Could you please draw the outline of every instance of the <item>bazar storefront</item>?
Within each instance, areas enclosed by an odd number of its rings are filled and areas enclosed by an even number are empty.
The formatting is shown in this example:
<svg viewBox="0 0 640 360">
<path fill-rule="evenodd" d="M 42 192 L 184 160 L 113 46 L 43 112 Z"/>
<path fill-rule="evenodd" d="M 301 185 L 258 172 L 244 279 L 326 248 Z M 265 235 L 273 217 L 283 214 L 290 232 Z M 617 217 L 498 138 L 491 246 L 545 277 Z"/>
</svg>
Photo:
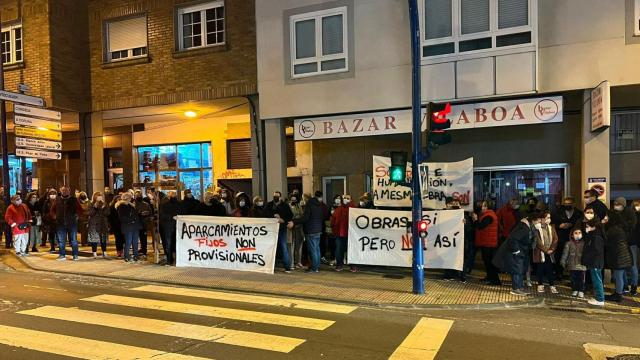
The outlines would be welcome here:
<svg viewBox="0 0 640 360">
<path fill-rule="evenodd" d="M 496 201 L 496 206 L 501 206 L 514 196 L 522 200 L 534 195 L 552 207 L 568 194 L 579 198 L 581 189 L 581 164 L 582 98 L 580 92 L 555 95 L 504 99 L 481 102 L 452 104 L 452 143 L 442 146 L 433 152 L 430 161 L 445 162 L 459 161 L 472 157 L 474 161 L 474 200 L 490 199 Z M 355 197 L 372 190 L 372 156 L 377 155 L 389 155 L 389 151 L 398 150 L 411 151 L 411 112 L 407 109 L 399 109 L 294 120 L 294 130 L 297 142 L 311 140 L 313 155 L 313 184 L 321 184 L 326 198 L 330 199 L 335 194 L 350 194 Z"/>
</svg>

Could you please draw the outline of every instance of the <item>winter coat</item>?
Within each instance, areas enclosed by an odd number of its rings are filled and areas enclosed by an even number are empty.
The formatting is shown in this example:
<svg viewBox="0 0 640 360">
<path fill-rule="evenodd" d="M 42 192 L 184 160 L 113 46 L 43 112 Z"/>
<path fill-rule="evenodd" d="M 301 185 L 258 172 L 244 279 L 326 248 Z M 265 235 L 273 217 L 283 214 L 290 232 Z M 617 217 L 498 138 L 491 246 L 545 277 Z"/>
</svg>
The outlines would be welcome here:
<svg viewBox="0 0 640 360">
<path fill-rule="evenodd" d="M 161 226 L 167 226 L 175 228 L 176 224 L 176 220 L 173 219 L 173 217 L 182 214 L 182 210 L 179 201 L 175 198 L 171 199 L 166 199 L 161 202 L 159 210 L 159 220 Z"/>
<path fill-rule="evenodd" d="M 43 203 L 42 206 L 43 226 L 42 231 L 48 233 L 56 231 L 56 222 L 55 218 L 51 214 L 51 208 L 55 201 L 50 199 L 46 199 Z"/>
<path fill-rule="evenodd" d="M 582 257 L 582 264 L 589 269 L 604 269 L 604 255 L 605 251 L 604 244 L 604 238 L 600 230 L 596 230 L 585 234 L 584 239 L 585 244 L 584 245 Z"/>
<path fill-rule="evenodd" d="M 293 221 L 293 214 L 289 205 L 281 200 L 272 210 L 271 209 L 273 216 L 277 215 L 284 221 L 280 225 L 279 231 L 286 231 L 288 222 Z"/>
<path fill-rule="evenodd" d="M 11 227 L 12 233 L 14 235 L 25 234 L 29 234 L 29 230 L 31 219 L 31 214 L 27 205 L 21 204 L 18 206 L 12 203 L 7 209 L 5 214 L 4 219 L 7 225 Z M 25 226 L 20 230 L 19 225 Z"/>
<path fill-rule="evenodd" d="M 332 235 L 339 237 L 348 237 L 349 213 L 349 205 L 339 205 L 335 210 L 330 219 L 332 231 Z"/>
<path fill-rule="evenodd" d="M 26 204 L 28 207 L 31 214 L 31 222 L 33 226 L 38 226 L 42 225 L 42 205 L 38 200 L 34 205 L 29 202 Z M 38 219 L 40 219 L 40 223 L 38 223 Z"/>
<path fill-rule="evenodd" d="M 558 237 L 554 227 L 551 225 L 544 225 L 539 229 L 534 229 L 534 232 L 536 243 L 533 253 L 533 262 L 537 264 L 542 263 L 549 261 L 555 264 L 555 257 L 553 253 L 556 249 L 558 244 Z M 552 251 L 553 254 L 547 254 L 548 251 Z"/>
<path fill-rule="evenodd" d="M 250 217 L 257 218 L 270 218 L 268 212 L 264 206 L 256 206 L 255 203 L 250 212 Z"/>
<path fill-rule="evenodd" d="M 154 212 L 151 204 L 146 201 L 142 199 L 135 199 L 135 206 L 138 212 L 138 215 L 141 223 L 142 229 L 152 229 L 153 225 L 153 218 Z"/>
<path fill-rule="evenodd" d="M 211 216 L 222 217 L 227 216 L 226 209 L 219 201 L 215 199 L 211 199 L 209 203 L 201 202 L 199 210 L 199 214 L 205 216 Z"/>
<path fill-rule="evenodd" d="M 120 222 L 117 211 L 115 205 L 117 203 L 113 203 L 109 206 L 108 219 L 109 227 L 111 231 L 115 234 L 120 234 L 121 232 L 121 227 Z"/>
<path fill-rule="evenodd" d="M 89 209 L 93 206 L 91 202 L 92 201 L 87 200 L 83 201 L 85 202 L 79 201 L 80 206 L 82 210 L 78 215 L 78 223 L 82 224 L 86 224 L 88 221 L 88 217 Z"/>
<path fill-rule="evenodd" d="M 57 227 L 65 227 L 69 228 L 73 227 L 77 227 L 79 214 L 80 215 L 83 211 L 78 200 L 73 195 L 66 198 L 58 195 L 50 210 L 50 215 L 55 219 Z"/>
<path fill-rule="evenodd" d="M 607 207 L 601 200 L 597 199 L 588 206 L 593 207 L 595 215 L 600 219 L 604 219 L 604 218 L 607 214 L 608 210 L 609 211 Z"/>
<path fill-rule="evenodd" d="M 582 257 L 584 249 L 584 241 L 578 241 L 572 240 L 567 243 L 564 249 L 560 262 L 563 268 L 569 271 L 586 271 L 587 267 L 582 264 Z"/>
<path fill-rule="evenodd" d="M 293 219 L 298 219 L 302 218 L 304 211 L 300 203 L 295 203 L 297 204 L 290 204 L 290 207 L 293 215 Z M 300 239 L 304 237 L 304 235 L 303 226 L 299 224 L 295 224 L 293 228 L 291 230 L 293 239 Z"/>
<path fill-rule="evenodd" d="M 141 229 L 141 223 L 139 217 L 138 212 L 134 203 L 122 200 L 116 202 L 115 206 L 120 224 L 122 233 L 125 233 L 133 231 L 136 232 Z"/>
<path fill-rule="evenodd" d="M 307 203 L 304 209 L 302 217 L 297 219 L 293 219 L 294 224 L 303 224 L 305 234 L 319 234 L 323 232 L 323 228 L 325 219 L 325 212 L 323 208 L 322 203 L 316 198 L 311 198 Z"/>
<path fill-rule="evenodd" d="M 95 243 L 99 242 L 102 236 L 108 235 L 109 231 L 109 217 L 110 209 L 106 204 L 101 207 L 92 206 L 88 210 L 88 241 L 91 243 Z"/>
<path fill-rule="evenodd" d="M 199 201 L 194 198 L 186 198 L 181 201 L 182 215 L 198 215 L 199 210 L 200 206 L 200 201 Z"/>
<path fill-rule="evenodd" d="M 564 209 L 560 209 L 553 217 L 553 222 L 556 226 L 558 236 L 558 240 L 560 244 L 566 243 L 571 240 L 570 236 L 573 229 L 580 220 L 584 218 L 584 213 L 578 209 L 574 207 L 572 214 L 569 217 Z M 570 223 L 571 227 L 565 229 L 561 229 L 560 225 L 565 223 Z"/>
<path fill-rule="evenodd" d="M 616 226 L 606 230 L 605 249 L 606 267 L 613 270 L 618 269 L 623 269 L 631 266 L 632 260 L 628 245 L 626 239 L 626 235 L 624 230 L 621 226 Z"/>
<path fill-rule="evenodd" d="M 529 223 L 525 220 L 521 220 L 514 228 L 507 239 L 499 248 L 492 262 L 495 266 L 504 271 L 510 273 L 524 273 L 525 269 L 523 264 L 528 263 L 527 258 L 532 246 L 533 236 Z M 514 261 L 516 257 L 520 258 L 525 260 L 518 262 Z"/>
<path fill-rule="evenodd" d="M 623 223 L 622 227 L 625 232 L 627 239 L 631 239 L 633 233 L 637 223 L 638 219 L 633 207 L 627 205 L 620 214 L 622 215 Z"/>
<path fill-rule="evenodd" d="M 636 218 L 636 224 L 630 238 L 628 242 L 630 246 L 635 245 L 640 245 L 640 212 L 635 212 Z"/>
<path fill-rule="evenodd" d="M 512 208 L 510 203 L 497 210 L 497 216 L 499 227 L 499 235 L 503 238 L 507 238 L 517 223 L 517 212 Z"/>
<path fill-rule="evenodd" d="M 476 224 L 475 243 L 475 247 L 483 247 L 494 248 L 498 247 L 498 221 L 497 216 L 493 210 L 488 210 L 478 216 L 478 220 Z"/>
</svg>

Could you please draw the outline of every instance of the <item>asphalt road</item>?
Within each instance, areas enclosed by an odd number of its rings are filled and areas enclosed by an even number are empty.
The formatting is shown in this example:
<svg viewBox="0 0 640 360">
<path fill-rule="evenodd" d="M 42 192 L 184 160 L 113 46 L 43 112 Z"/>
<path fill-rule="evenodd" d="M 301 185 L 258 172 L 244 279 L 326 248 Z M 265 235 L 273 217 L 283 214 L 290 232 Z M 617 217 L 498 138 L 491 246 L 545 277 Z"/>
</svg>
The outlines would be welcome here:
<svg viewBox="0 0 640 360">
<path fill-rule="evenodd" d="M 640 347 L 640 319 L 638 315 L 604 314 L 594 315 L 537 308 L 502 310 L 432 310 L 359 307 L 287 298 L 277 299 L 248 294 L 237 294 L 198 289 L 180 288 L 126 281 L 115 281 L 86 277 L 15 270 L 0 264 L 0 359 L 63 359 L 67 358 L 108 359 L 154 358 L 165 359 L 392 359 L 506 359 L 591 359 L 582 346 L 586 343 Z"/>
</svg>

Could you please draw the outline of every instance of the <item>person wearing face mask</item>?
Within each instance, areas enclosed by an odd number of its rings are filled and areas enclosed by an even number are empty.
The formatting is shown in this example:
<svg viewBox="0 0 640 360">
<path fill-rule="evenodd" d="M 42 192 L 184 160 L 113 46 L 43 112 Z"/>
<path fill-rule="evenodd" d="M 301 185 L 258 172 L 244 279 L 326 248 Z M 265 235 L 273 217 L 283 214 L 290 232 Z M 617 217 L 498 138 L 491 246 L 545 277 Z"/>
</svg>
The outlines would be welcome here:
<svg viewBox="0 0 640 360">
<path fill-rule="evenodd" d="M 302 250 L 304 242 L 304 234 L 302 225 L 298 224 L 293 227 L 290 231 L 291 235 L 292 250 L 291 253 L 293 256 L 293 262 L 296 268 L 302 268 Z M 300 194 L 293 192 L 290 197 L 290 201 L 289 205 L 291 209 L 293 215 L 293 219 L 298 219 L 302 218 L 303 214 L 303 208 L 301 204 L 300 198 Z"/>
<path fill-rule="evenodd" d="M 499 209 L 496 213 L 498 219 L 499 229 L 499 243 L 502 244 L 508 237 L 510 233 L 513 229 L 517 223 L 519 219 L 519 214 L 518 210 L 520 206 L 519 204 L 519 200 L 515 198 L 511 198 L 504 206 Z"/>
<path fill-rule="evenodd" d="M 582 258 L 584 247 L 582 229 L 576 228 L 570 232 L 570 240 L 565 247 L 560 261 L 563 267 L 569 271 L 570 271 L 571 277 L 572 297 L 584 298 L 586 275 L 587 268 L 582 263 Z"/>
<path fill-rule="evenodd" d="M 250 215 L 251 203 L 249 198 L 247 194 L 243 192 L 237 192 L 235 199 L 236 209 L 233 214 L 234 217 L 249 217 Z"/>
<path fill-rule="evenodd" d="M 163 247 L 166 258 L 166 266 L 170 266 L 173 265 L 176 242 L 176 222 L 175 218 L 177 215 L 181 215 L 181 206 L 177 199 L 177 194 L 175 190 L 170 190 L 167 195 L 167 200 L 163 201 L 160 206 L 159 213 L 160 229 L 162 237 Z"/>
<path fill-rule="evenodd" d="M 262 197 L 260 196 L 256 196 L 253 198 L 252 207 L 250 213 L 250 217 L 257 218 L 268 218 L 270 217 L 267 212 L 266 210 L 265 203 Z"/>
<path fill-rule="evenodd" d="M 551 214 L 546 210 L 543 214 L 542 222 L 535 225 L 535 235 L 536 243 L 533 252 L 533 262 L 535 265 L 538 281 L 537 291 L 542 294 L 545 290 L 544 283 L 546 278 L 549 285 L 551 293 L 557 294 L 557 289 L 555 286 L 554 268 L 555 258 L 554 254 L 556 250 L 558 242 L 558 238 L 554 227 L 551 223 Z"/>
<path fill-rule="evenodd" d="M 125 241 L 124 250 L 124 261 L 128 263 L 133 262 L 137 262 L 139 259 L 138 243 L 139 237 L 139 232 L 142 226 L 138 211 L 135 204 L 134 199 L 130 192 L 125 192 L 115 206 L 121 226 L 121 230 L 124 236 Z M 133 257 L 132 259 L 130 250 L 132 250 Z"/>
<path fill-rule="evenodd" d="M 561 280 L 564 274 L 564 269 L 560 261 L 559 261 L 563 254 L 565 245 L 569 242 L 572 235 L 572 231 L 576 225 L 584 216 L 582 212 L 575 207 L 574 200 L 572 197 L 565 197 L 562 202 L 562 204 L 553 216 L 553 222 L 556 226 L 558 237 L 558 243 L 557 250 L 555 253 L 555 273 L 556 279 Z"/>
<path fill-rule="evenodd" d="M 30 211 L 32 217 L 31 220 L 31 225 L 29 235 L 29 243 L 26 249 L 26 253 L 28 253 L 30 247 L 32 252 L 38 252 L 37 246 L 40 244 L 40 230 L 42 223 L 42 209 L 36 192 L 33 192 L 28 195 L 29 200 L 26 205 L 27 205 Z"/>
<path fill-rule="evenodd" d="M 226 189 L 221 189 L 220 192 L 220 201 L 225 208 L 227 216 L 232 216 L 235 209 L 235 203 L 232 201 L 230 192 Z"/>
<path fill-rule="evenodd" d="M 277 256 L 282 262 L 285 273 L 290 273 L 292 264 L 288 244 L 288 230 L 294 226 L 289 227 L 293 219 L 293 214 L 289 205 L 281 197 L 281 192 L 277 191 L 274 191 L 273 196 L 273 200 L 268 203 L 266 211 L 271 217 L 276 218 L 279 224 Z"/>
<path fill-rule="evenodd" d="M 497 216 L 494 211 L 490 209 L 487 200 L 480 202 L 480 214 L 473 214 L 473 219 L 475 231 L 475 247 L 480 249 L 487 276 L 485 280 L 492 285 L 501 285 L 499 278 L 498 269 L 491 263 L 494 257 L 498 246 L 498 221 Z"/>
<path fill-rule="evenodd" d="M 463 270 L 461 271 L 454 270 L 448 269 L 444 270 L 443 274 L 443 278 L 445 281 L 452 280 L 458 280 L 462 282 L 466 282 L 466 271 L 470 265 L 468 263 L 471 255 L 469 253 L 472 249 L 472 244 L 468 244 L 471 242 L 468 237 L 471 230 L 472 232 L 471 220 L 467 221 L 465 213 L 465 217 L 463 218 L 464 228 L 464 253 Z M 451 197 L 446 197 L 446 210 L 461 210 L 460 202 L 458 199 Z"/>
<path fill-rule="evenodd" d="M 207 191 L 204 196 L 204 201 L 200 205 L 200 209 L 199 214 L 205 216 L 210 216 L 223 217 L 227 215 L 225 208 L 216 197 L 213 192 Z"/>
<path fill-rule="evenodd" d="M 124 246 L 124 235 L 121 230 L 121 226 L 120 222 L 115 205 L 121 199 L 122 193 L 118 193 L 118 195 L 115 195 L 112 200 L 109 204 L 109 211 L 108 215 L 109 227 L 115 238 L 116 254 L 118 258 L 122 258 Z"/>
<path fill-rule="evenodd" d="M 104 200 L 105 204 L 110 204 L 114 197 L 115 197 L 114 193 L 109 187 L 105 187 L 103 197 L 104 195 Z"/>
<path fill-rule="evenodd" d="M 56 253 L 56 247 L 58 243 L 57 239 L 56 224 L 55 218 L 51 216 L 51 209 L 56 200 L 58 194 L 55 189 L 50 189 L 46 195 L 42 205 L 43 223 L 42 228 L 42 232 L 47 234 L 46 238 L 47 238 L 50 244 L 50 253 Z"/>
<path fill-rule="evenodd" d="M 626 269 L 632 266 L 632 260 L 627 239 L 627 235 L 624 228 L 625 224 L 623 217 L 617 210 L 609 213 L 609 220 L 605 227 L 606 231 L 605 235 L 605 267 L 611 270 L 615 281 L 615 292 L 610 295 L 605 296 L 606 300 L 617 302 L 622 301 L 622 297 L 626 283 Z"/>
<path fill-rule="evenodd" d="M 637 221 L 636 215 L 634 209 L 627 205 L 627 200 L 623 197 L 619 197 L 615 199 L 613 206 L 613 211 L 620 214 L 622 221 L 622 225 L 621 225 L 627 236 L 627 238 L 630 238 L 634 228 L 635 228 Z"/>
<path fill-rule="evenodd" d="M 343 269 L 345 253 L 347 248 L 348 236 L 349 210 L 352 205 L 351 200 L 349 195 L 336 195 L 334 198 L 334 203 L 336 206 L 330 220 L 333 235 L 335 236 L 336 248 L 335 252 L 336 256 L 336 264 L 335 271 L 342 271 Z M 355 272 L 355 267 L 351 270 Z"/>
<path fill-rule="evenodd" d="M 603 235 L 599 228 L 601 222 L 593 217 L 584 224 L 585 229 L 583 237 L 584 241 L 584 245 L 582 257 L 582 265 L 586 266 L 589 272 L 593 287 L 594 298 L 588 300 L 588 304 L 596 306 L 605 306 L 604 288 L 602 276 L 602 271 L 605 262 L 604 255 L 604 240 Z"/>
<path fill-rule="evenodd" d="M 14 195 L 11 199 L 11 204 L 8 208 L 4 217 L 5 221 L 11 228 L 14 248 L 17 256 L 23 256 L 27 255 L 26 250 L 29 240 L 29 231 L 31 220 L 31 214 L 27 205 L 23 204 L 20 195 Z"/>
<path fill-rule="evenodd" d="M 273 193 L 272 200 L 266 203 L 266 211 L 270 214 L 275 214 L 277 206 L 281 203 L 282 195 L 280 191 L 274 191 Z"/>
<path fill-rule="evenodd" d="M 584 198 L 585 204 L 593 209 L 596 216 L 601 220 L 605 219 L 607 215 L 608 209 L 606 205 L 600 200 L 598 198 L 600 194 L 595 189 L 591 189 L 584 192 Z M 586 211 L 586 206 L 585 208 Z"/>
<path fill-rule="evenodd" d="M 311 273 L 315 273 L 319 272 L 319 268 L 321 255 L 320 248 L 320 242 L 323 230 L 326 213 L 322 201 L 323 195 L 321 191 L 315 191 L 315 197 L 309 199 L 304 209 L 302 217 L 298 219 L 294 219 L 288 223 L 287 227 L 292 228 L 296 225 L 303 225 L 310 262 L 310 267 L 304 272 Z"/>
<path fill-rule="evenodd" d="M 78 229 L 80 233 L 81 243 L 80 241 L 81 246 L 88 246 L 87 235 L 88 211 L 92 205 L 85 191 L 81 191 L 78 196 L 78 200 L 82 209 L 78 217 Z"/>
<path fill-rule="evenodd" d="M 106 253 L 109 230 L 109 223 L 108 219 L 109 215 L 109 205 L 105 202 L 103 194 L 100 192 L 95 192 L 92 197 L 92 205 L 89 209 L 88 214 L 88 241 L 92 248 L 93 257 L 97 259 L 97 248 L 99 244 L 102 251 L 102 257 L 107 259 L 107 251 Z"/>
<path fill-rule="evenodd" d="M 56 220 L 57 230 L 57 236 L 59 251 L 59 255 L 58 260 L 62 261 L 66 260 L 66 241 L 68 240 L 72 247 L 73 260 L 79 260 L 78 255 L 78 244 L 77 240 L 78 220 L 84 210 L 81 206 L 77 198 L 72 195 L 68 186 L 62 186 L 60 190 L 60 196 L 56 198 L 54 203 L 50 211 L 51 216 Z"/>
<path fill-rule="evenodd" d="M 640 249 L 640 200 L 634 200 L 632 204 L 632 209 L 636 218 L 636 222 L 628 241 L 629 245 L 629 249 L 631 254 L 632 260 L 632 264 L 630 270 L 629 268 L 631 281 L 629 292 L 630 290 L 630 295 L 635 296 L 639 293 L 637 292 L 638 282 L 639 265 L 640 257 Z"/>
<path fill-rule="evenodd" d="M 184 192 L 184 197 L 181 203 L 182 211 L 182 215 L 197 215 L 199 210 L 200 204 L 199 200 L 195 199 L 191 190 L 192 189 L 186 189 Z"/>
</svg>

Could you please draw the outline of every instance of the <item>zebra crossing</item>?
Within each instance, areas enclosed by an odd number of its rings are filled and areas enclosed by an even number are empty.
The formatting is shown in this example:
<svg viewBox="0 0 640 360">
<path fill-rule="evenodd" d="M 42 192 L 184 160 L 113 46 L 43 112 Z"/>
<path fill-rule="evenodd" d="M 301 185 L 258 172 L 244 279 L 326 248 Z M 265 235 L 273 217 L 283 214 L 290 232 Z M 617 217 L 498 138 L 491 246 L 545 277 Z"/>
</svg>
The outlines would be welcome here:
<svg viewBox="0 0 640 360">
<path fill-rule="evenodd" d="M 77 326 L 96 328 L 95 333 L 110 332 L 127 332 L 133 334 L 157 335 L 192 341 L 199 344 L 219 344 L 211 346 L 230 346 L 225 350 L 247 349 L 281 354 L 286 358 L 305 343 L 312 334 L 328 331 L 337 321 L 342 321 L 359 307 L 353 306 L 275 297 L 229 293 L 218 291 L 155 285 L 146 285 L 130 289 L 127 295 L 102 294 L 80 298 L 72 307 L 47 305 L 14 312 L 20 319 L 37 320 L 29 323 L 52 322 L 73 329 Z M 40 353 L 65 356 L 83 359 L 215 359 L 219 353 L 208 351 L 187 355 L 188 351 L 163 351 L 143 342 L 144 346 L 131 346 L 131 337 L 127 344 L 121 344 L 109 337 L 97 339 L 93 336 L 71 335 L 67 329 L 60 334 L 46 329 L 23 328 L 14 324 L 8 325 L 0 324 L 0 344 Z M 435 357 L 452 323 L 444 320 L 422 318 L 389 359 L 416 359 L 427 360 Z M 261 305 L 262 311 L 247 310 L 242 308 L 209 305 L 209 301 L 221 301 L 225 304 L 242 304 Z M 246 330 L 234 329 L 233 322 L 240 324 L 257 324 Z M 305 316 L 291 314 L 303 310 Z M 194 316 L 198 318 L 197 324 L 192 320 Z M 153 299 L 159 295 L 163 300 Z"/>
</svg>

